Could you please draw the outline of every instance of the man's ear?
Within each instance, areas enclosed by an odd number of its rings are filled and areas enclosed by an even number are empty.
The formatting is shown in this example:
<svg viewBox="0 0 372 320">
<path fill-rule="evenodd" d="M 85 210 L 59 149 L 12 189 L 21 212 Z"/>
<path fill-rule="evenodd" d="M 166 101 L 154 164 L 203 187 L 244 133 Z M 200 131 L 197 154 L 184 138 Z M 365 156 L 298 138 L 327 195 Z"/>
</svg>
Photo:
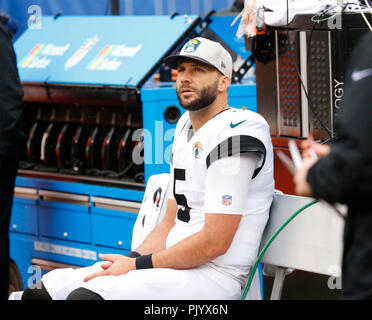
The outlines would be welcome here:
<svg viewBox="0 0 372 320">
<path fill-rule="evenodd" d="M 221 76 L 219 84 L 219 91 L 222 92 L 227 91 L 228 88 L 231 83 L 231 80 L 229 76 L 222 75 L 224 76 Z"/>
</svg>

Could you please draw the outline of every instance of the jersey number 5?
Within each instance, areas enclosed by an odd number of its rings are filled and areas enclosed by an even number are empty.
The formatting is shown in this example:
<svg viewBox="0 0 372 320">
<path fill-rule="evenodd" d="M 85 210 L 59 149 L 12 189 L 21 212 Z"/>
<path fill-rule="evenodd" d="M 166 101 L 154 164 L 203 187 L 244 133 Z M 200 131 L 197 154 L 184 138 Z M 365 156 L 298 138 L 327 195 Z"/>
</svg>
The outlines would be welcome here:
<svg viewBox="0 0 372 320">
<path fill-rule="evenodd" d="M 185 195 L 183 194 L 176 194 L 175 189 L 176 182 L 177 180 L 184 181 L 186 180 L 185 173 L 185 169 L 180 169 L 174 168 L 174 176 L 173 193 L 176 200 L 177 204 L 183 207 L 184 209 L 180 208 L 177 213 L 177 218 L 182 221 L 188 223 L 190 219 L 190 207 L 188 207 L 187 199 Z"/>
</svg>

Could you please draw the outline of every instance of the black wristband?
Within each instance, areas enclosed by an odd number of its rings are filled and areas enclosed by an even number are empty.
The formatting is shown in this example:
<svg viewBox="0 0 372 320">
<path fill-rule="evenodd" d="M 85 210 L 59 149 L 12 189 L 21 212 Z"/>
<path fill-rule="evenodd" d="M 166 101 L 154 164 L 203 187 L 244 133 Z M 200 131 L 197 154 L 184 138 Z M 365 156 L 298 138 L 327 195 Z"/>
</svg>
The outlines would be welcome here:
<svg viewBox="0 0 372 320">
<path fill-rule="evenodd" d="M 136 258 L 136 269 L 146 269 L 153 268 L 152 259 L 152 254 L 150 254 L 146 255 L 140 256 Z"/>
<path fill-rule="evenodd" d="M 133 251 L 129 252 L 126 256 L 128 257 L 135 258 L 141 256 L 141 254 L 139 254 L 139 253 L 135 251 Z"/>
</svg>

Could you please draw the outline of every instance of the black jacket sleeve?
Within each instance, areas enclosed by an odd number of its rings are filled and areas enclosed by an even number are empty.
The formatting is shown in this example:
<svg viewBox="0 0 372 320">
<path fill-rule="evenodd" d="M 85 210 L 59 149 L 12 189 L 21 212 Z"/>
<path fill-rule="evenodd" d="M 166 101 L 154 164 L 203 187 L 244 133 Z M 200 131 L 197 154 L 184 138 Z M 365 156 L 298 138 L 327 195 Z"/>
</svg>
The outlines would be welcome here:
<svg viewBox="0 0 372 320">
<path fill-rule="evenodd" d="M 17 139 L 22 129 L 23 113 L 23 91 L 19 79 L 14 48 L 13 50 L 12 36 L 9 30 L 0 22 L 0 160 L 7 158 L 10 154 L 15 152 Z"/>
<path fill-rule="evenodd" d="M 307 179 L 313 190 L 314 196 L 332 203 L 336 202 L 350 204 L 364 205 L 370 202 L 369 198 L 372 194 L 372 75 L 372 32 L 363 36 L 353 51 L 347 68 L 344 99 L 337 118 L 336 131 L 337 136 L 336 140 L 331 146 L 331 151 L 329 155 L 321 159 L 309 170 Z"/>
</svg>

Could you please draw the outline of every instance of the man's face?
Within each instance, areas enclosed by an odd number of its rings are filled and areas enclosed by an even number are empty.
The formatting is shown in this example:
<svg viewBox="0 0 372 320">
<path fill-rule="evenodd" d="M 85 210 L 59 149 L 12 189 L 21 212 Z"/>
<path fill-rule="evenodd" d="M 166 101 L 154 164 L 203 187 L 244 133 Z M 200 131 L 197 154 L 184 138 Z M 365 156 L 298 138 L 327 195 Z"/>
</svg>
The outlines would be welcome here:
<svg viewBox="0 0 372 320">
<path fill-rule="evenodd" d="M 192 111 L 200 110 L 214 102 L 218 93 L 218 85 L 221 74 L 214 68 L 194 60 L 184 60 L 186 61 L 181 61 L 177 69 L 178 73 L 176 82 L 177 88 L 177 96 L 181 106 L 187 110 Z"/>
</svg>

